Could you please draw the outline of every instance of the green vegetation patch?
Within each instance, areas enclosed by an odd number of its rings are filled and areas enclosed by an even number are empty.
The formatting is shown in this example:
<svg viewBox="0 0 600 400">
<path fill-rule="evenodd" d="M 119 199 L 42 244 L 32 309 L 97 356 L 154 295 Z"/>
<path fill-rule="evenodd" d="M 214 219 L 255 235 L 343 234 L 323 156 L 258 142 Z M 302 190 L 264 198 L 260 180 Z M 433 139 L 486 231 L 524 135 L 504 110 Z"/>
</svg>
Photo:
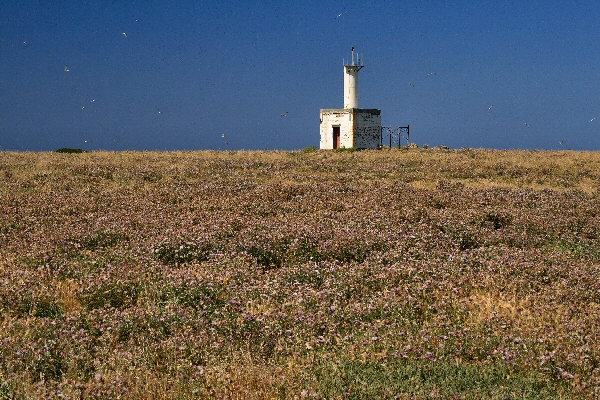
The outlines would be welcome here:
<svg viewBox="0 0 600 400">
<path fill-rule="evenodd" d="M 410 360 L 388 361 L 380 363 L 343 360 L 333 362 L 325 361 L 313 365 L 312 372 L 317 380 L 314 389 L 320 398 L 331 398 L 342 397 L 348 399 L 381 398 L 395 399 L 400 398 L 438 398 L 451 399 L 476 398 L 499 399 L 515 398 L 524 399 L 563 399 L 569 386 L 568 382 L 554 379 L 537 373 L 525 371 L 516 371 L 504 363 L 497 362 L 489 364 L 461 364 L 445 361 L 422 361 Z"/>
<path fill-rule="evenodd" d="M 61 148 L 54 151 L 57 153 L 67 153 L 71 154 L 76 153 L 86 153 L 89 151 L 77 148 Z"/>
</svg>

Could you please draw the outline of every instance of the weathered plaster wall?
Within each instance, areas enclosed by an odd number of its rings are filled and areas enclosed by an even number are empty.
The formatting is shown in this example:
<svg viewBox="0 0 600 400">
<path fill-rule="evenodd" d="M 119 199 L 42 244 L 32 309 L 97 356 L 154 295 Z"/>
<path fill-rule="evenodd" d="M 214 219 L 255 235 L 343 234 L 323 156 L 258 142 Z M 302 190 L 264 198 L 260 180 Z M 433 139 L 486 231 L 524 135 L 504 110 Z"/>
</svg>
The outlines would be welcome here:
<svg viewBox="0 0 600 400">
<path fill-rule="evenodd" d="M 320 144 L 321 149 L 334 149 L 333 136 L 333 126 L 340 126 L 340 147 L 352 148 L 353 144 L 352 130 L 353 124 L 352 114 L 350 109 L 322 109 L 320 115 L 321 122 L 320 127 L 320 133 L 321 137 Z"/>
<path fill-rule="evenodd" d="M 354 147 L 358 149 L 378 149 L 381 141 L 381 111 L 376 109 L 357 109 L 354 118 Z"/>
</svg>

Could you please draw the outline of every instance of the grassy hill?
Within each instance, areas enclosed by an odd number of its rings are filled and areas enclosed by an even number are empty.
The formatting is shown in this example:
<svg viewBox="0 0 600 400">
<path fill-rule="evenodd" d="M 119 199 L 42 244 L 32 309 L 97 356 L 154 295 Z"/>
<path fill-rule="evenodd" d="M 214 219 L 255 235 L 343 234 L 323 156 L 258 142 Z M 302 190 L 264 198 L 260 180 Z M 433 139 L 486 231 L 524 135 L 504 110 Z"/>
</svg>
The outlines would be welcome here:
<svg viewBox="0 0 600 400">
<path fill-rule="evenodd" d="M 351 152 L 180 152 L 0 153 L 0 398 L 233 398 L 592 398 L 600 393 L 600 152 L 573 152 L 416 149 Z"/>
</svg>

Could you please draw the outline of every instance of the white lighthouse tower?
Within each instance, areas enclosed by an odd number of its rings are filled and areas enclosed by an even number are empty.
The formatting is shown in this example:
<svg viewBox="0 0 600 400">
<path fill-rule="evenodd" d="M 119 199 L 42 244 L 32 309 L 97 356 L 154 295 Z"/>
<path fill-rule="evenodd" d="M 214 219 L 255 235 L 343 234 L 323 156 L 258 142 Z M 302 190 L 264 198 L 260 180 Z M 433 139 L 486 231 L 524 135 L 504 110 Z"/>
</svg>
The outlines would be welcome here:
<svg viewBox="0 0 600 400">
<path fill-rule="evenodd" d="M 355 62 L 354 46 L 353 48 L 352 46 L 351 61 L 350 65 L 344 65 L 344 109 L 358 108 L 358 73 L 364 66 L 364 62 L 359 55 Z"/>
<path fill-rule="evenodd" d="M 351 59 L 344 66 L 344 109 L 320 109 L 320 149 L 348 148 L 369 149 L 379 148 L 381 141 L 381 109 L 358 109 L 358 73 L 364 66 L 364 56 L 355 53 L 352 46 Z"/>
</svg>

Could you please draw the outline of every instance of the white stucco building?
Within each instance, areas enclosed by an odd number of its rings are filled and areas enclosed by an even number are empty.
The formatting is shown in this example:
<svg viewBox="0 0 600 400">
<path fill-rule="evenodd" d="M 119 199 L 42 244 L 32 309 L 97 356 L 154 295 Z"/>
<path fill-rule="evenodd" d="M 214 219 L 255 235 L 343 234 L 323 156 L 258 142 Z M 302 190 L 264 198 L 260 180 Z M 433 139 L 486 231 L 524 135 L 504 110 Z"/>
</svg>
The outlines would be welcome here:
<svg viewBox="0 0 600 400">
<path fill-rule="evenodd" d="M 381 109 L 364 109 L 358 108 L 358 73 L 364 66 L 364 58 L 360 56 L 355 57 L 353 46 L 350 65 L 344 65 L 344 109 L 320 109 L 320 149 L 348 148 L 365 149 L 376 149 L 380 147 L 381 141 Z"/>
</svg>

